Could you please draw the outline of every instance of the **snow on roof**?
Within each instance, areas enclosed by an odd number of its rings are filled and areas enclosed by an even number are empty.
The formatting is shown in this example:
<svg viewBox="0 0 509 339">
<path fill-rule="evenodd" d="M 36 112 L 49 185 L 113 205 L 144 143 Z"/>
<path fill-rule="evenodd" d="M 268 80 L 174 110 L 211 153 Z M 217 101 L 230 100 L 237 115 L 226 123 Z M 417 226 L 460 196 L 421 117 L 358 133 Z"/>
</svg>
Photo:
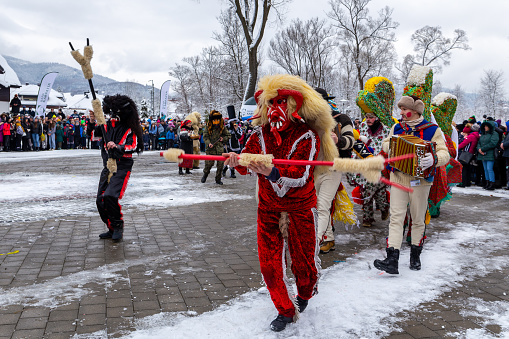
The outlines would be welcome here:
<svg viewBox="0 0 509 339">
<path fill-rule="evenodd" d="M 21 86 L 21 84 L 17 75 L 14 71 L 8 64 L 4 57 L 0 54 L 0 85 L 1 85 L 5 87 L 16 86 Z"/>
<path fill-rule="evenodd" d="M 89 93 L 88 95 L 83 94 L 79 94 L 79 95 L 70 96 L 66 97 L 67 108 L 69 109 L 84 110 L 93 110 L 92 105 L 92 97 Z M 101 102 L 105 96 L 101 95 L 97 95 L 97 97 Z"/>
<path fill-rule="evenodd" d="M 39 90 L 39 86 L 35 85 L 24 85 L 19 88 L 11 90 L 11 100 L 14 96 L 14 94 L 18 94 L 21 100 L 22 106 L 34 106 L 37 102 L 33 100 L 28 100 L 25 98 L 29 97 L 33 98 L 38 96 Z M 63 94 L 55 90 L 51 89 L 48 101 L 46 106 L 66 107 L 67 105 L 64 99 Z"/>
</svg>

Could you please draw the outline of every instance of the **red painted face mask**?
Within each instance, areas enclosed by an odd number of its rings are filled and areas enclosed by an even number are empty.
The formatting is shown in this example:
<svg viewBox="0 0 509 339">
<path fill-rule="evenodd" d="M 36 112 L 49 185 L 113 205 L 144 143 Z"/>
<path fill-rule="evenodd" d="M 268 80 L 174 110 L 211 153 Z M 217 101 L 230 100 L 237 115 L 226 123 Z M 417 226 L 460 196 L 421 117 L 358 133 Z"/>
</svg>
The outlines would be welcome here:
<svg viewBox="0 0 509 339">
<path fill-rule="evenodd" d="M 278 145 L 280 145 L 282 140 L 279 133 L 285 130 L 290 126 L 291 122 L 287 115 L 287 105 L 288 95 L 279 95 L 269 101 L 269 104 L 267 112 L 267 115 L 271 129 L 271 131 L 275 137 Z"/>
</svg>

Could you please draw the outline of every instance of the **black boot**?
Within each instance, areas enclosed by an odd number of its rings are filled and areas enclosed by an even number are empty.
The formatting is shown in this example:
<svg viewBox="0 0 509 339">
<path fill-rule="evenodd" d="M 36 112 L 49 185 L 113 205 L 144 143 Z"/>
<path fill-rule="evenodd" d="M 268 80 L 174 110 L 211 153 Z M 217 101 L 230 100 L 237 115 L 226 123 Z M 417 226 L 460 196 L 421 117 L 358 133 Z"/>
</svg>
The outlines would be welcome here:
<svg viewBox="0 0 509 339">
<path fill-rule="evenodd" d="M 420 255 L 422 251 L 422 246 L 411 245 L 410 262 L 410 269 L 413 270 L 420 270 L 421 268 Z"/>
<path fill-rule="evenodd" d="M 287 324 L 293 322 L 293 318 L 291 317 L 287 317 L 280 314 L 276 317 L 276 319 L 271 322 L 270 326 L 271 330 L 275 332 L 279 332 L 285 329 Z"/>
<path fill-rule="evenodd" d="M 308 304 L 308 300 L 305 300 L 301 298 L 301 297 L 297 295 L 297 299 L 296 297 L 299 313 L 302 313 L 306 308 Z"/>
<path fill-rule="evenodd" d="M 186 172 L 184 173 L 189 174 L 193 174 L 191 173 L 189 168 L 186 168 Z"/>
<path fill-rule="evenodd" d="M 223 170 L 222 171 L 222 176 L 225 177 L 226 175 L 226 171 L 227 173 L 228 166 L 224 166 Z"/>
<path fill-rule="evenodd" d="M 216 179 L 216 184 L 221 185 L 223 185 L 223 181 L 222 183 L 221 179 L 217 180 Z"/>
<path fill-rule="evenodd" d="M 118 222 L 120 223 L 112 223 L 113 228 L 113 232 L 112 237 L 113 242 L 119 242 L 122 240 L 123 236 L 123 222 Z"/>
<path fill-rule="evenodd" d="M 230 174 L 230 178 L 236 178 L 235 171 L 233 168 L 230 170 L 231 176 Z"/>
<path fill-rule="evenodd" d="M 495 183 L 490 181 L 489 183 L 488 181 L 488 184 L 485 189 L 491 191 L 495 190 Z"/>
<path fill-rule="evenodd" d="M 99 238 L 102 239 L 111 239 L 113 234 L 113 230 L 109 229 L 108 231 L 99 235 Z"/>
<path fill-rule="evenodd" d="M 201 179 L 201 183 L 205 183 L 207 179 L 208 175 L 208 173 L 204 173 Z"/>
<path fill-rule="evenodd" d="M 184 175 L 184 173 L 182 167 L 179 167 L 179 175 Z"/>
<path fill-rule="evenodd" d="M 398 267 L 399 254 L 399 250 L 392 247 L 388 248 L 386 248 L 387 256 L 387 258 L 383 260 L 378 260 L 377 258 L 374 262 L 374 266 L 378 269 L 386 272 L 390 274 L 399 274 Z"/>
</svg>

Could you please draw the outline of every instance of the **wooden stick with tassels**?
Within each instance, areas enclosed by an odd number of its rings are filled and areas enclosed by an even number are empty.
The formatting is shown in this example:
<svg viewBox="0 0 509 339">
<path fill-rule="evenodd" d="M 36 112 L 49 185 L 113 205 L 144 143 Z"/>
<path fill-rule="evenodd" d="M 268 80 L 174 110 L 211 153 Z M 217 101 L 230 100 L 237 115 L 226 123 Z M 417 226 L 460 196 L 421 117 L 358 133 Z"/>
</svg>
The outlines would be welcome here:
<svg viewBox="0 0 509 339">
<path fill-rule="evenodd" d="M 248 167 L 250 163 L 255 162 L 263 163 L 266 167 L 272 167 L 275 165 L 284 165 L 305 166 L 309 165 L 316 166 L 331 166 L 332 170 L 344 172 L 356 173 L 360 173 L 365 177 L 367 181 L 374 183 L 381 182 L 408 192 L 413 192 L 412 189 L 390 181 L 381 177 L 381 172 L 389 162 L 392 162 L 407 159 L 414 158 L 415 154 L 407 154 L 387 159 L 381 156 L 374 156 L 363 159 L 337 158 L 332 161 L 299 160 L 285 159 L 274 159 L 272 154 L 265 155 L 259 154 L 242 153 L 238 157 L 240 165 Z M 179 149 L 170 149 L 164 152 L 160 152 L 160 156 L 171 162 L 181 163 L 184 159 L 195 160 L 201 160 L 224 161 L 230 156 L 229 152 L 222 155 L 185 154 L 183 150 Z"/>
<path fill-rule="evenodd" d="M 79 51 L 75 50 L 71 42 L 69 42 L 71 49 L 71 54 L 73 57 L 81 66 L 84 76 L 88 81 L 93 100 L 92 101 L 92 106 L 94 111 L 94 115 L 97 123 L 100 127 L 103 135 L 103 142 L 105 146 L 108 142 L 106 135 L 106 131 L 105 127 L 106 123 L 103 112 L 101 103 L 99 99 L 97 99 L 95 91 L 92 80 L 93 76 L 93 72 L 91 67 L 90 62 L 93 56 L 93 50 L 89 43 L 89 39 L 87 37 L 87 44 L 84 48 L 83 56 Z M 107 168 L 109 172 L 108 177 L 108 183 L 115 172 L 117 171 L 117 167 L 116 160 L 111 158 L 108 156 L 107 164 Z"/>
</svg>

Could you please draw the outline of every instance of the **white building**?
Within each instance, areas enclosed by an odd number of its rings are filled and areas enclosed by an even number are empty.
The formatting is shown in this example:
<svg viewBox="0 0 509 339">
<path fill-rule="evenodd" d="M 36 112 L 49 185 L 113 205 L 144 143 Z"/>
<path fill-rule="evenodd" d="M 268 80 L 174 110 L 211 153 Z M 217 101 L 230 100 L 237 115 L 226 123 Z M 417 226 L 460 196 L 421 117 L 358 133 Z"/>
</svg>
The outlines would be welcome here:
<svg viewBox="0 0 509 339">
<path fill-rule="evenodd" d="M 39 91 L 39 85 L 34 85 L 26 84 L 18 88 L 11 90 L 11 100 L 14 96 L 14 94 L 18 94 L 19 100 L 20 98 L 23 107 L 35 109 L 37 103 L 37 99 Z M 47 104 L 47 109 L 55 108 L 53 109 L 63 108 L 67 106 L 63 94 L 52 89 L 51 89 L 49 97 Z"/>
<path fill-rule="evenodd" d="M 0 54 L 0 113 L 6 112 L 10 112 L 10 101 L 13 95 L 11 97 L 11 89 L 15 90 L 15 89 L 20 87 L 21 85 L 17 75 L 14 71 L 8 64 L 4 57 Z"/>
</svg>

